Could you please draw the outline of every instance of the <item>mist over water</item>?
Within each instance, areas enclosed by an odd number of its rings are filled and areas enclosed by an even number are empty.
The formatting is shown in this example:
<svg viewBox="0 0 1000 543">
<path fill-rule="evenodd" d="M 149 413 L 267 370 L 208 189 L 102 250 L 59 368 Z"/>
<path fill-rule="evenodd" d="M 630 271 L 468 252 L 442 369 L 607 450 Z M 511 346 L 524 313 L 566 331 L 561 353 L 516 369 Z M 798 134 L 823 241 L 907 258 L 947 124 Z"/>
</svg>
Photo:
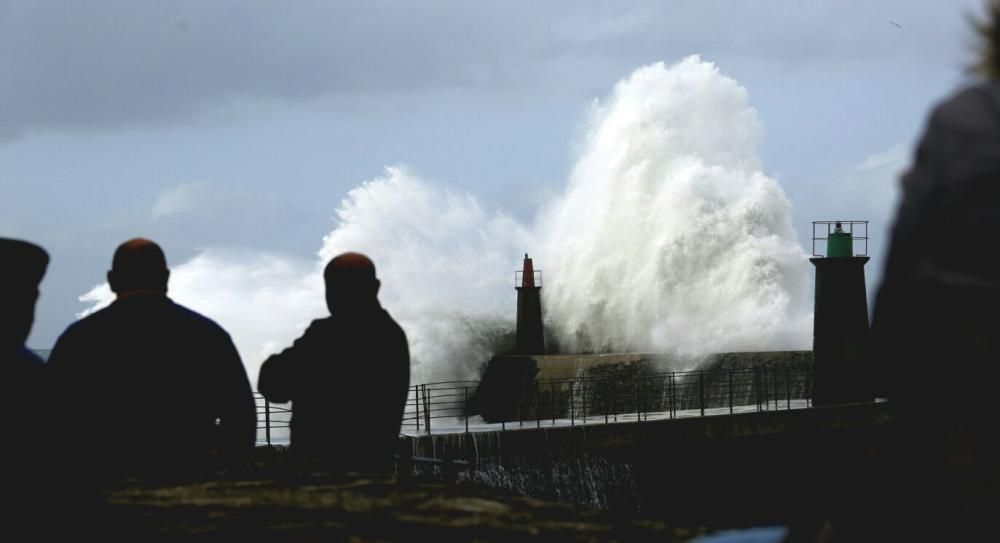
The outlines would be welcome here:
<svg viewBox="0 0 1000 543">
<path fill-rule="evenodd" d="M 501 211 L 484 206 L 474 195 L 443 190 L 396 165 L 354 189 L 336 206 L 336 222 L 311 262 L 283 256 L 208 250 L 172 269 L 170 297 L 214 319 L 230 332 L 254 382 L 262 360 L 297 338 L 311 319 L 326 316 L 321 271 L 328 259 L 344 251 L 362 251 L 373 258 L 382 284 L 380 300 L 406 331 L 412 354 L 412 382 L 478 378 L 480 366 L 508 340 L 514 326 L 513 274 L 526 250 L 545 273 L 543 293 L 548 328 L 564 349 L 592 351 L 659 351 L 691 356 L 728 350 L 808 348 L 812 318 L 807 301 L 808 263 L 791 230 L 790 206 L 777 182 L 761 173 L 757 150 L 760 128 L 745 89 L 696 56 L 671 66 L 656 64 L 641 68 L 617 85 L 607 99 L 594 105 L 584 149 L 563 193 L 541 209 L 535 225 L 523 225 Z M 91 305 L 83 315 L 111 302 L 112 293 L 102 284 L 80 298 Z"/>
</svg>

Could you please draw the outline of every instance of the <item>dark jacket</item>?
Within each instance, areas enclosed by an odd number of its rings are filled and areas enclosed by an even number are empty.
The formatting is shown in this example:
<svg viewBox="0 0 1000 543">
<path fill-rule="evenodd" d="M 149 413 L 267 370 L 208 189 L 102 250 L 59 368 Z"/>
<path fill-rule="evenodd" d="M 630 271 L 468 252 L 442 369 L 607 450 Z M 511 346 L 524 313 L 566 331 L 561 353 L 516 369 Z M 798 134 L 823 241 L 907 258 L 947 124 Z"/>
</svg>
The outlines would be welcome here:
<svg viewBox="0 0 1000 543">
<path fill-rule="evenodd" d="M 109 469 L 135 464 L 145 469 L 160 469 L 198 457 L 210 450 L 243 451 L 254 446 L 256 430 L 256 410 L 247 375 L 229 335 L 213 321 L 175 303 L 161 294 L 130 295 L 71 325 L 56 342 L 48 363 L 54 386 L 57 425 L 66 440 L 79 440 L 72 445 L 99 449 Z"/>
<path fill-rule="evenodd" d="M 1000 222 L 1000 87 L 994 83 L 976 86 L 958 93 L 934 109 L 916 152 L 914 164 L 902 181 L 902 195 L 892 232 L 892 241 L 872 321 L 873 367 L 880 370 L 880 395 L 888 396 L 895 417 L 891 431 L 894 447 L 886 457 L 890 480 L 875 492 L 884 511 L 897 511 L 882 518 L 900 540 L 967 540 L 991 530 L 1000 498 L 1000 432 L 996 431 L 996 386 L 1000 379 L 1000 258 L 995 255 Z"/>
<path fill-rule="evenodd" d="M 996 355 L 1000 346 L 1000 321 L 995 310 L 1000 299 L 1000 260 L 994 251 L 1000 234 L 1000 87 L 995 83 L 967 88 L 934 108 L 916 152 L 914 163 L 902 180 L 902 195 L 892 231 L 891 244 L 873 316 L 874 365 L 880 370 L 879 393 L 910 403 L 930 405 L 925 399 L 936 396 L 955 408 L 981 397 L 975 383 L 993 383 L 997 377 L 996 362 L 984 363 Z"/>
<path fill-rule="evenodd" d="M 0 353 L 0 381 L 4 387 L 4 404 L 6 408 L 5 427 L 4 431 L 7 443 L 7 454 L 18 460 L 5 462 L 4 473 L 8 475 L 18 475 L 17 471 L 25 471 L 23 462 L 32 462 L 39 452 L 41 447 L 39 440 L 45 430 L 45 422 L 43 418 L 44 392 L 44 362 L 36 355 L 22 346 L 12 352 Z"/>
<path fill-rule="evenodd" d="M 44 363 L 35 355 L 22 346 L 6 352 L 0 352 L 0 381 L 4 388 L 4 441 L 0 455 L 0 491 L 4 496 L 5 505 L 0 513 L 0 521 L 8 533 L 39 533 L 38 528 L 51 519 L 53 499 L 51 495 L 49 474 L 52 470 L 51 465 L 44 456 L 48 449 L 44 440 L 47 425 L 44 416 Z"/>
<path fill-rule="evenodd" d="M 20 426 L 24 420 L 33 417 L 37 410 L 42 395 L 45 364 L 38 356 L 22 346 L 10 353 L 0 354 L 0 374 L 6 388 L 5 396 L 16 414 L 12 421 Z"/>
<path fill-rule="evenodd" d="M 409 385 L 409 353 L 405 333 L 377 303 L 366 310 L 334 313 L 331 317 L 313 321 L 303 335 L 284 351 L 267 359 L 261 369 L 258 385 L 259 391 L 271 402 L 292 402 L 291 440 L 293 449 L 311 455 L 320 455 L 341 469 L 382 469 L 387 467 L 395 450 Z"/>
</svg>

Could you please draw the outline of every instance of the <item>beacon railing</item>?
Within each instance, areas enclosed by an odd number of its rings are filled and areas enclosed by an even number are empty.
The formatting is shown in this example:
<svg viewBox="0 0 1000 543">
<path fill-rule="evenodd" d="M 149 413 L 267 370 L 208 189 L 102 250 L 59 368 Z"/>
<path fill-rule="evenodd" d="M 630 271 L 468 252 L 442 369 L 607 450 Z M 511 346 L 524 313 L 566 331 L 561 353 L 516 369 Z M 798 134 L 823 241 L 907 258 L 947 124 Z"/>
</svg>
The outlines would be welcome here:
<svg viewBox="0 0 1000 543">
<path fill-rule="evenodd" d="M 821 242 L 827 241 L 838 231 L 847 235 L 851 242 L 851 252 L 853 256 L 868 256 L 868 243 L 870 239 L 868 233 L 869 221 L 861 220 L 837 220 L 835 221 L 812 221 L 812 257 L 818 257 L 829 256 L 817 250 L 817 246 L 824 247 Z M 854 251 L 854 247 L 858 247 L 860 251 Z"/>
<path fill-rule="evenodd" d="M 542 270 L 533 270 L 532 275 L 533 280 L 536 287 L 542 287 Z M 521 287 L 525 272 L 522 270 L 516 270 L 515 273 L 515 287 Z"/>
<path fill-rule="evenodd" d="M 565 379 L 513 381 L 484 385 L 479 381 L 452 381 L 412 385 L 409 389 L 401 427 L 402 433 L 417 434 L 465 432 L 485 430 L 506 430 L 526 427 L 565 426 L 672 419 L 686 417 L 793 409 L 811 406 L 813 379 L 812 368 L 787 365 L 774 365 L 745 369 L 719 369 L 673 372 L 634 371 L 624 368 L 599 375 Z M 287 406 L 269 403 L 258 394 L 256 398 L 258 414 L 258 441 L 270 445 L 274 441 L 286 441 L 292 409 Z"/>
</svg>

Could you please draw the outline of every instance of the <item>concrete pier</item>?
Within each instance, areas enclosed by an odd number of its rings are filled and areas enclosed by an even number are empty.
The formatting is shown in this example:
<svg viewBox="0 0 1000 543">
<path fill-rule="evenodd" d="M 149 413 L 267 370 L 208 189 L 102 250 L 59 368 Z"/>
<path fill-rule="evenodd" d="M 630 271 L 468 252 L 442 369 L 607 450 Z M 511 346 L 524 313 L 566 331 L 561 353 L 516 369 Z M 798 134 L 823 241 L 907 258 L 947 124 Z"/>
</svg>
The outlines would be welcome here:
<svg viewBox="0 0 1000 543">
<path fill-rule="evenodd" d="M 407 446 L 418 456 L 441 458 L 468 458 L 476 464 L 475 482 L 511 489 L 530 496 L 574 502 L 631 515 L 649 516 L 690 525 L 705 522 L 739 524 L 779 523 L 836 507 L 838 503 L 857 503 L 858 491 L 877 495 L 879 480 L 886 471 L 884 461 L 890 442 L 893 414 L 888 403 L 869 403 L 805 409 L 628 423 L 437 435 L 405 438 Z"/>
</svg>

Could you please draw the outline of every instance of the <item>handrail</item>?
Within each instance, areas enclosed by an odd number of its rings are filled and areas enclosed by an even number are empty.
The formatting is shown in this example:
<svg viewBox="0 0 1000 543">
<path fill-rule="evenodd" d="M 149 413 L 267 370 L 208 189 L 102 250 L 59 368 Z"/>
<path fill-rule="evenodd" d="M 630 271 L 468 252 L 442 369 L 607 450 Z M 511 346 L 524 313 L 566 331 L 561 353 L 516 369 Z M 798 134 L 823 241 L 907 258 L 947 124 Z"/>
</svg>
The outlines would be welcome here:
<svg viewBox="0 0 1000 543">
<path fill-rule="evenodd" d="M 616 370 L 604 375 L 591 375 L 561 379 L 494 382 L 485 387 L 481 381 L 466 380 L 444 381 L 409 386 L 401 422 L 401 432 L 411 434 L 499 429 L 507 430 L 509 425 L 558 426 L 622 422 L 643 422 L 651 420 L 802 408 L 811 406 L 813 379 L 812 368 L 792 365 L 772 365 L 750 368 L 733 368 L 667 372 L 635 370 Z M 273 437 L 271 431 L 289 429 L 294 408 L 267 402 L 260 394 L 256 394 L 259 431 L 264 430 L 264 442 L 270 445 Z"/>
</svg>

